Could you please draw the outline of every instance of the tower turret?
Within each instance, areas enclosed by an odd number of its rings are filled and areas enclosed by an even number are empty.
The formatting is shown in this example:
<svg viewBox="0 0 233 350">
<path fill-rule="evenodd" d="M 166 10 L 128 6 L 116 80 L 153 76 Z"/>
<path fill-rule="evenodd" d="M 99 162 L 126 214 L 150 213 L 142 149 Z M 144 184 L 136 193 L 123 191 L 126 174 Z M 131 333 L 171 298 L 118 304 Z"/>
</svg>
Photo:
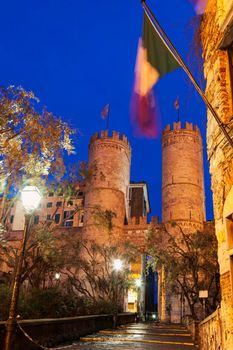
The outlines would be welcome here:
<svg viewBox="0 0 233 350">
<path fill-rule="evenodd" d="M 94 213 L 97 206 L 103 211 L 110 210 L 116 215 L 113 219 L 113 227 L 112 234 L 116 237 L 122 234 L 122 230 L 125 218 L 128 214 L 128 204 L 127 206 L 130 177 L 131 148 L 125 135 L 121 135 L 117 132 L 113 131 L 112 136 L 109 136 L 107 130 L 95 134 L 90 140 L 89 149 L 89 157 L 88 166 L 91 173 L 90 179 L 87 185 L 87 189 L 85 199 L 84 232 L 86 238 L 94 239 L 99 242 L 104 242 L 107 238 L 107 230 L 98 220 Z"/>
<path fill-rule="evenodd" d="M 173 124 L 173 130 L 169 124 L 163 132 L 162 141 L 163 156 L 162 199 L 162 222 L 166 223 L 172 220 L 179 224 L 182 229 L 188 232 L 202 230 L 205 219 L 204 183 L 203 166 L 203 150 L 201 134 L 198 128 L 191 123 L 186 122 L 185 128 L 181 128 L 181 123 L 178 122 Z"/>
<path fill-rule="evenodd" d="M 203 151 L 201 134 L 197 126 L 194 126 L 186 121 L 185 128 L 181 128 L 181 122 L 173 123 L 173 130 L 169 124 L 163 132 L 162 139 L 162 222 L 166 224 L 172 221 L 176 223 L 185 233 L 190 233 L 203 229 L 205 218 L 204 187 L 203 160 Z M 181 322 L 185 305 L 185 299 L 180 305 L 179 297 L 173 291 L 170 285 L 166 281 L 165 271 L 162 268 L 159 272 L 159 316 L 162 321 Z M 183 238 L 180 235 L 180 230 L 175 227 L 170 226 L 169 231 L 179 240 Z"/>
</svg>

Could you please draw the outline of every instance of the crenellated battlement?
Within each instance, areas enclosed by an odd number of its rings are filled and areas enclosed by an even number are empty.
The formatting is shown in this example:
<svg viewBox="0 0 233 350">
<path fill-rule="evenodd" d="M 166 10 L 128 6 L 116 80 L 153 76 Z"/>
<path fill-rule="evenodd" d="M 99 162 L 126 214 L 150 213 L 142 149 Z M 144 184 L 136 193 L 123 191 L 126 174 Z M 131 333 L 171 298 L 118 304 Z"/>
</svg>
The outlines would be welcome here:
<svg viewBox="0 0 233 350">
<path fill-rule="evenodd" d="M 179 121 L 180 122 L 175 122 L 172 124 L 168 124 L 164 130 L 163 131 L 163 135 L 164 135 L 172 131 L 182 130 L 183 131 L 193 131 L 197 133 L 200 133 L 200 131 L 197 125 L 193 125 L 193 123 L 185 122 L 185 126 L 183 128 L 181 122 Z"/>
<path fill-rule="evenodd" d="M 96 132 L 91 138 L 90 140 L 90 144 L 96 140 L 100 139 L 107 140 L 105 139 L 116 141 L 121 141 L 125 143 L 130 147 L 130 144 L 127 137 L 123 134 L 120 134 L 120 133 L 116 131 L 112 131 L 110 134 L 108 130 L 101 130 L 100 132 Z"/>
<path fill-rule="evenodd" d="M 140 218 L 134 217 L 130 217 L 128 220 L 128 224 L 124 226 L 126 227 L 136 226 L 139 228 L 141 227 L 145 228 L 145 226 L 149 226 L 148 227 L 151 225 L 154 226 L 159 224 L 158 216 L 153 216 L 151 217 L 151 221 L 149 224 L 147 221 L 147 217 L 145 216 L 143 217 L 138 217 Z"/>
</svg>

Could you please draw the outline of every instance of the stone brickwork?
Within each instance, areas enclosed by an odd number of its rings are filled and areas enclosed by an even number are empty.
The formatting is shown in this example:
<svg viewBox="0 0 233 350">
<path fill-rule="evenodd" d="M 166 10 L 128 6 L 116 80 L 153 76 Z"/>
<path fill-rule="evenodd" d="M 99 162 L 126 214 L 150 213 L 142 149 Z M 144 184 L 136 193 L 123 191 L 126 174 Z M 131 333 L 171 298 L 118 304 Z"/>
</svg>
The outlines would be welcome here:
<svg viewBox="0 0 233 350">
<path fill-rule="evenodd" d="M 222 340 L 219 349 L 229 350 L 233 348 L 233 318 L 232 295 L 232 273 L 230 267 L 232 264 L 232 247 L 230 245 L 232 233 L 232 228 L 227 227 L 227 220 L 232 216 L 233 210 L 233 198 L 232 194 L 233 182 L 233 151 L 227 141 L 218 127 L 216 122 L 208 110 L 207 116 L 208 120 L 207 129 L 207 143 L 213 195 L 216 235 L 219 243 L 218 254 L 221 277 L 221 288 L 222 294 L 221 311 L 220 315 L 222 328 Z M 227 46 L 232 47 L 233 43 L 228 34 L 233 26 L 233 5 L 232 1 L 226 0 L 209 0 L 207 6 L 203 19 L 201 29 L 201 34 L 203 50 L 204 66 L 204 73 L 207 83 L 206 90 L 206 94 L 209 100 L 217 112 L 228 133 L 233 137 L 233 124 L 232 117 L 233 113 L 232 86 L 232 77 L 230 73 L 230 66 Z M 202 331 L 202 337 L 206 338 L 210 336 L 210 332 L 214 333 L 214 327 L 205 328 L 206 332 Z M 207 347 L 204 349 L 212 349 L 213 347 Z"/>
<path fill-rule="evenodd" d="M 158 227 L 159 227 L 158 218 L 157 216 L 151 218 L 151 222 L 147 224 L 147 217 L 141 217 L 139 218 L 135 217 L 129 218 L 128 223 L 128 224 L 124 226 L 123 239 L 132 243 L 137 247 L 138 247 L 141 252 L 142 253 L 146 253 L 145 249 L 146 247 L 146 240 L 148 231 L 153 228 Z"/>
<path fill-rule="evenodd" d="M 89 158 L 88 165 L 91 173 L 90 180 L 86 187 L 85 201 L 84 210 L 85 210 L 83 230 L 86 238 L 90 239 L 94 239 L 100 243 L 109 239 L 108 230 L 98 223 L 96 218 L 93 214 L 96 206 L 99 206 L 103 211 L 107 210 L 112 211 L 117 216 L 113 218 L 113 228 L 111 235 L 117 238 L 121 236 L 125 218 L 129 214 L 127 213 L 128 203 L 128 194 L 130 179 L 131 148 L 126 137 L 114 131 L 110 137 L 107 130 L 95 134 L 91 139 L 89 146 Z"/>
<path fill-rule="evenodd" d="M 202 322 L 199 325 L 199 344 L 200 350 L 213 350 L 222 349 L 223 344 L 222 343 L 223 339 L 222 328 L 220 313 L 220 309 L 217 309 L 213 314 L 208 317 Z"/>
</svg>

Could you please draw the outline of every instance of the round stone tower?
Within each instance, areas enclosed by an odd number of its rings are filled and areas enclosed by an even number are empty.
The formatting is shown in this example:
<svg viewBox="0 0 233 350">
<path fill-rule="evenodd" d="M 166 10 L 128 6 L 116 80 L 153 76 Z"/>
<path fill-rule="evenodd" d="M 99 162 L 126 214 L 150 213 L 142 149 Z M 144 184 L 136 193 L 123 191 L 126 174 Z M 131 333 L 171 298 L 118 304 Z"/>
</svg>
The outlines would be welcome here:
<svg viewBox="0 0 233 350">
<path fill-rule="evenodd" d="M 172 221 L 176 223 L 185 233 L 191 233 L 198 230 L 202 231 L 205 219 L 204 186 L 203 163 L 203 151 L 201 134 L 198 127 L 186 122 L 185 128 L 181 128 L 181 122 L 173 123 L 173 130 L 169 124 L 163 132 L 162 139 L 162 223 L 166 224 Z M 181 305 L 180 297 L 173 293 L 169 283 L 164 283 L 164 272 L 162 269 L 159 274 L 159 316 L 162 321 L 177 322 L 181 322 L 186 303 L 185 299 Z M 183 239 L 180 235 L 180 230 L 175 227 L 169 226 L 169 232 L 176 236 L 178 240 Z"/>
<path fill-rule="evenodd" d="M 179 122 L 173 124 L 173 131 L 169 124 L 163 132 L 162 141 L 162 165 L 163 169 L 162 184 L 162 222 L 167 223 L 174 220 L 185 232 L 191 232 L 203 229 L 203 223 L 205 220 L 205 207 L 203 161 L 203 150 L 201 134 L 197 126 L 193 126 L 192 123 L 186 122 L 185 128 L 181 128 L 181 123 Z"/>
<path fill-rule="evenodd" d="M 90 140 L 89 149 L 89 155 L 88 166 L 90 173 L 89 180 L 87 181 L 86 188 L 84 211 L 84 225 L 83 230 L 85 238 L 91 239 L 100 243 L 109 241 L 109 237 L 120 238 L 125 219 L 128 215 L 127 211 L 128 205 L 127 205 L 130 180 L 131 149 L 128 140 L 125 136 L 114 131 L 110 137 L 107 130 L 95 134 Z M 107 222 L 102 214 L 106 214 L 106 210 L 114 213 L 112 230 L 109 229 Z"/>
</svg>

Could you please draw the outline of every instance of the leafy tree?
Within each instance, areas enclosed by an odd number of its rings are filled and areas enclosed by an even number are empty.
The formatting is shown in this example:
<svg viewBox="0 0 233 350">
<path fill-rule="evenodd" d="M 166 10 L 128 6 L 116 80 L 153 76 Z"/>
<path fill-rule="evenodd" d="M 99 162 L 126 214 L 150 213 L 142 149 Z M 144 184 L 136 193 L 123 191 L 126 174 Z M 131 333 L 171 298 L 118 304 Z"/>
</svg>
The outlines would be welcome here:
<svg viewBox="0 0 233 350">
<path fill-rule="evenodd" d="M 12 188 L 16 190 L 28 179 L 32 179 L 35 181 L 38 179 L 47 179 L 48 175 L 53 175 L 59 178 L 64 172 L 64 168 L 63 152 L 74 153 L 74 148 L 71 140 L 71 136 L 74 132 L 68 125 L 59 118 L 55 117 L 52 113 L 47 111 L 44 107 L 41 113 L 36 110 L 35 105 L 39 101 L 31 91 L 27 91 L 20 87 L 9 86 L 8 88 L 0 87 L 0 163 L 1 167 L 0 174 L 0 179 L 2 198 L 0 216 L 0 221 L 4 223 L 4 219 L 8 216 L 6 199 L 9 192 Z"/>
<path fill-rule="evenodd" d="M 125 244 L 117 247 L 105 244 L 101 246 L 92 241 L 88 242 L 82 239 L 78 231 L 72 229 L 72 234 L 67 234 L 67 230 L 60 227 L 52 219 L 36 225 L 31 225 L 29 238 L 27 242 L 21 278 L 22 285 L 28 289 L 45 289 L 56 286 L 55 273 L 58 272 L 61 274 L 60 286 L 71 295 L 77 295 L 80 297 L 85 297 L 88 301 L 88 310 L 95 304 L 102 305 L 100 309 L 105 309 L 109 304 L 108 300 L 112 301 L 116 298 L 115 294 L 116 290 L 120 293 L 127 287 L 129 272 L 129 263 L 133 261 L 136 254 L 136 249 L 130 245 Z M 10 276 L 12 276 L 17 260 L 18 246 L 11 241 L 4 240 L 4 237 L 0 246 L 0 263 L 4 264 L 8 273 L 6 283 L 10 283 Z M 102 210 L 98 207 L 93 207 L 92 210 L 99 226 L 100 224 L 111 232 L 112 228 L 112 219 L 116 215 L 108 210 Z M 124 262 L 124 269 L 117 275 L 117 288 L 116 285 L 116 276 L 112 268 L 112 262 L 114 258 L 121 258 Z M 68 198 L 73 198 L 76 189 L 75 184 L 73 190 Z M 83 206 L 75 208 L 76 211 L 83 210 Z M 66 185 L 61 190 L 67 191 Z"/>
<path fill-rule="evenodd" d="M 220 297 L 219 270 L 217 255 L 217 241 L 214 232 L 213 225 L 209 225 L 203 232 L 185 233 L 179 225 L 172 223 L 169 225 L 164 225 L 159 228 L 155 228 L 150 231 L 148 235 L 148 251 L 153 259 L 149 261 L 157 271 L 164 268 L 166 277 L 166 286 L 170 285 L 173 293 L 181 291 L 187 301 L 193 319 L 199 319 L 198 310 L 197 306 L 199 302 L 199 290 L 208 290 L 209 296 L 206 302 L 206 308 L 208 315 L 215 310 L 219 302 Z"/>
<path fill-rule="evenodd" d="M 98 244 L 93 241 L 71 241 L 73 242 L 67 242 L 67 246 L 63 246 L 63 251 L 69 252 L 64 270 L 62 270 L 62 274 L 67 276 L 67 287 L 72 289 L 76 293 L 87 297 L 93 305 L 94 303 L 101 301 L 111 301 L 113 306 L 116 299 L 116 293 L 122 296 L 130 284 L 130 264 L 134 261 L 136 254 L 136 248 L 129 243 L 113 245 L 103 244 L 102 245 Z M 113 260 L 117 258 L 123 260 L 123 269 L 117 273 L 113 268 Z M 73 248 L 70 249 L 70 244 L 71 243 Z"/>
<path fill-rule="evenodd" d="M 24 262 L 21 275 L 21 283 L 26 285 L 30 288 L 45 288 L 49 286 L 53 286 L 55 282 L 55 273 L 61 268 L 63 260 L 62 259 L 62 253 L 59 249 L 59 242 L 60 238 L 55 233 L 54 228 L 44 223 L 38 225 L 32 225 L 30 229 L 30 236 L 29 236 L 25 251 Z M 2 273 L 1 274 L 1 279 L 9 285 L 11 281 L 15 267 L 17 263 L 19 246 L 12 241 L 7 241 L 6 239 L 5 243 L 0 245 L 0 261 Z M 7 274 L 3 272 L 7 270 Z"/>
</svg>

